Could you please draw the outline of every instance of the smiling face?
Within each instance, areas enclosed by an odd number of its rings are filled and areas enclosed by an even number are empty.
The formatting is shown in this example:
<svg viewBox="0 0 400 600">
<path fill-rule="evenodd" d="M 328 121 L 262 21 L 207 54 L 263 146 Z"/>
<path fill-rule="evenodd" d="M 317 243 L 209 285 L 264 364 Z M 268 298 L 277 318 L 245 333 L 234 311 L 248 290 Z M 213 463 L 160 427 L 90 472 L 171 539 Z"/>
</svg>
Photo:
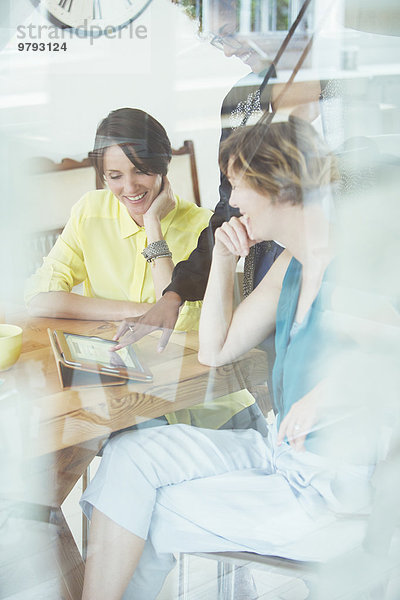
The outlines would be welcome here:
<svg viewBox="0 0 400 600">
<path fill-rule="evenodd" d="M 253 240 L 275 240 L 288 247 L 289 243 L 296 242 L 305 230 L 305 208 L 310 216 L 310 205 L 320 205 L 319 199 L 324 196 L 338 176 L 335 160 L 323 141 L 309 123 L 294 117 L 289 117 L 289 121 L 273 123 L 259 123 L 252 127 L 239 127 L 221 144 L 219 160 L 221 171 L 226 174 L 233 188 L 229 203 L 247 217 L 249 232 Z"/>
<path fill-rule="evenodd" d="M 247 230 L 251 239 L 257 241 L 267 241 L 274 240 L 284 244 L 286 239 L 287 233 L 292 230 L 297 218 L 297 213 L 301 212 L 302 207 L 288 202 L 282 202 L 276 199 L 265 190 L 258 190 L 250 186 L 243 174 L 233 170 L 230 166 L 228 169 L 228 177 L 232 187 L 229 203 L 232 207 L 239 209 L 241 215 L 245 217 Z"/>
<path fill-rule="evenodd" d="M 213 8 L 210 14 L 211 44 L 223 51 L 226 57 L 236 56 L 255 73 L 259 73 L 269 67 L 271 59 L 268 55 L 268 47 L 272 44 L 265 35 L 258 33 L 238 33 L 238 22 L 235 2 L 230 8 L 225 2 Z"/>
<path fill-rule="evenodd" d="M 104 175 L 109 188 L 123 205 L 127 208 L 128 212 L 131 217 L 139 226 L 143 226 L 143 216 L 147 211 L 161 190 L 162 184 L 162 176 L 159 174 L 146 174 L 139 170 L 128 158 L 120 146 L 115 145 L 108 148 L 104 153 Z"/>
</svg>

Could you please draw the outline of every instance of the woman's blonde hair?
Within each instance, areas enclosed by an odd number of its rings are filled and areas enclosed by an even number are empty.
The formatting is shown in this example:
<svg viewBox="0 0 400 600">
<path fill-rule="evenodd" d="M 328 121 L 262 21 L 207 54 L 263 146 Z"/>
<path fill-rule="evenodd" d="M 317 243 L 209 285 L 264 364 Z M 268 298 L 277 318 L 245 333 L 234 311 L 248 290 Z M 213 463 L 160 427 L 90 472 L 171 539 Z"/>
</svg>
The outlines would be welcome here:
<svg viewBox="0 0 400 600">
<path fill-rule="evenodd" d="M 260 193 L 267 192 L 271 197 L 272 201 L 287 202 L 294 204 L 302 204 L 305 193 L 330 183 L 339 178 L 335 159 L 324 142 L 308 122 L 291 116 L 288 121 L 269 124 L 258 123 L 252 127 L 240 128 L 234 131 L 221 145 L 219 161 L 221 170 L 228 177 L 228 170 L 243 177 L 247 184 Z"/>
</svg>

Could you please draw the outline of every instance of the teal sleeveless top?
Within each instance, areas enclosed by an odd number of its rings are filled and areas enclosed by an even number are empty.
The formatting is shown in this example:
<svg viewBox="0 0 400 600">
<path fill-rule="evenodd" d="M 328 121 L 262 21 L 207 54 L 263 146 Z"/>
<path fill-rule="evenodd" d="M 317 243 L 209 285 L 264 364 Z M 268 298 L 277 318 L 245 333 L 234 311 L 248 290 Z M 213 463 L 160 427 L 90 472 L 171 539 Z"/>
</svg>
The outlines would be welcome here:
<svg viewBox="0 0 400 600">
<path fill-rule="evenodd" d="M 330 327 L 327 312 L 331 304 L 330 299 L 332 291 L 332 285 L 326 280 L 331 267 L 325 272 L 320 291 L 311 306 L 303 322 L 297 326 L 296 331 L 292 331 L 300 291 L 302 272 L 302 265 L 294 257 L 290 263 L 284 278 L 277 311 L 275 343 L 276 353 L 276 358 L 273 371 L 273 388 L 275 408 L 277 412 L 277 423 L 278 429 L 282 419 L 286 416 L 292 405 L 310 391 L 327 375 L 330 357 L 337 347 L 337 343 Z M 310 433 L 307 437 L 306 443 L 307 449 L 311 449 L 309 445 L 316 433 Z"/>
</svg>

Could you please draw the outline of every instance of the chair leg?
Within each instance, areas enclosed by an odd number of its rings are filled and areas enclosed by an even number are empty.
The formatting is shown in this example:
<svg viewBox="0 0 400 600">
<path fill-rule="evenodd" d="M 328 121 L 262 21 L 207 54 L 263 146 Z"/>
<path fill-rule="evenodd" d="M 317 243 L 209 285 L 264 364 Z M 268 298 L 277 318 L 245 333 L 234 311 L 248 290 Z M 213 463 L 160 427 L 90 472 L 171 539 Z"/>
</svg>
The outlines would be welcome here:
<svg viewBox="0 0 400 600">
<path fill-rule="evenodd" d="M 234 587 L 236 566 L 228 562 L 218 561 L 217 574 L 218 589 L 217 594 L 218 600 L 234 600 Z M 178 566 L 179 564 L 179 585 L 178 596 L 179 600 L 189 600 L 190 589 L 189 586 L 189 556 L 182 553 L 179 556 Z"/>
<path fill-rule="evenodd" d="M 236 566 L 228 562 L 218 561 L 218 594 L 217 596 L 218 600 L 234 600 L 235 576 Z"/>
<path fill-rule="evenodd" d="M 178 560 L 178 600 L 189 600 L 189 556 L 180 552 Z"/>
<path fill-rule="evenodd" d="M 229 561 L 218 560 L 217 565 L 217 600 L 242 600 L 246 597 L 246 600 L 256 600 L 258 596 L 257 590 L 250 570 L 248 566 L 239 566 Z M 179 557 L 179 587 L 178 596 L 179 600 L 189 600 L 190 596 L 189 575 L 189 562 L 190 556 L 181 553 Z"/>
</svg>

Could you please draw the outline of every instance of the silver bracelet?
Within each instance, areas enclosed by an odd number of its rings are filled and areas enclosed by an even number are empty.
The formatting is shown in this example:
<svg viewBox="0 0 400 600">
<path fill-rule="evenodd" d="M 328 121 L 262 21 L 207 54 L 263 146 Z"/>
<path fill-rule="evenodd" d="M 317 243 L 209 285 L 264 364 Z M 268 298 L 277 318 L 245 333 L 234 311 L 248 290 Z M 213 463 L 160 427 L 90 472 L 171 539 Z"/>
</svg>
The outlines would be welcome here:
<svg viewBox="0 0 400 600">
<path fill-rule="evenodd" d="M 151 263 L 158 258 L 172 258 L 172 254 L 169 249 L 167 242 L 163 240 L 150 243 L 142 252 L 142 256 L 143 255 L 147 262 Z"/>
</svg>

